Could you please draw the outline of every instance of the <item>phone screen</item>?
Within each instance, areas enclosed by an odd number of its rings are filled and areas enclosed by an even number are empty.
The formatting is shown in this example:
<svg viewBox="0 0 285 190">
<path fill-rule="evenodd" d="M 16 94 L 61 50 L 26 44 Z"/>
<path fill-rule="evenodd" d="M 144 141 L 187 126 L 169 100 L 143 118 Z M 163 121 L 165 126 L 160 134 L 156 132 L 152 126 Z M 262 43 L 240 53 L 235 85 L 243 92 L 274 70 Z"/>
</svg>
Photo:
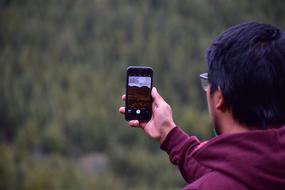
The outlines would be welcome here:
<svg viewBox="0 0 285 190">
<path fill-rule="evenodd" d="M 126 119 L 129 120 L 134 120 L 147 121 L 150 119 L 151 115 L 152 99 L 151 95 L 152 83 L 152 70 L 148 68 L 132 68 L 128 70 L 127 85 L 126 109 Z"/>
</svg>

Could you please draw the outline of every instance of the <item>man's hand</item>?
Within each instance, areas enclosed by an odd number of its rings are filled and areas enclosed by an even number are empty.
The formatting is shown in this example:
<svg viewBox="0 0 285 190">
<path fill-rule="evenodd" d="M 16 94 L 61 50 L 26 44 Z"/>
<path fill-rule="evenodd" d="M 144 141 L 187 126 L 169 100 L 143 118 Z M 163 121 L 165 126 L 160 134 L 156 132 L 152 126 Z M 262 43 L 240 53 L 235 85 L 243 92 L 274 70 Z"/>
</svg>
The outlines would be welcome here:
<svg viewBox="0 0 285 190">
<path fill-rule="evenodd" d="M 159 140 L 161 144 L 165 139 L 168 133 L 176 126 L 173 120 L 172 116 L 172 112 L 171 108 L 158 93 L 155 87 L 154 87 L 151 92 L 153 100 L 152 105 L 152 117 L 150 121 L 146 123 L 145 122 L 141 123 L 137 120 L 135 120 L 129 121 L 129 125 L 133 127 L 138 127 L 143 129 L 150 137 Z M 125 113 L 125 107 L 119 107 L 119 112 L 123 114 Z M 125 95 L 123 95 L 122 98 L 123 102 L 125 99 Z"/>
</svg>

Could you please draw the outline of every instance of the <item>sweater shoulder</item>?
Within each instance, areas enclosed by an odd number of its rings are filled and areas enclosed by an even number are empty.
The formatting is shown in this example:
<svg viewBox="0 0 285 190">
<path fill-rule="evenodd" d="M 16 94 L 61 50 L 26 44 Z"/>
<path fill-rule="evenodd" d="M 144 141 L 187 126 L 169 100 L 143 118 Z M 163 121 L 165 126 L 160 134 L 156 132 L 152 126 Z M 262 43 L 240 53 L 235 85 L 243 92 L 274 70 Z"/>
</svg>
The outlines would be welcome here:
<svg viewBox="0 0 285 190">
<path fill-rule="evenodd" d="M 246 186 L 235 179 L 234 179 L 229 176 L 224 174 L 217 171 L 213 171 L 201 177 L 192 183 L 186 186 L 183 190 L 230 190 L 249 190 Z"/>
</svg>

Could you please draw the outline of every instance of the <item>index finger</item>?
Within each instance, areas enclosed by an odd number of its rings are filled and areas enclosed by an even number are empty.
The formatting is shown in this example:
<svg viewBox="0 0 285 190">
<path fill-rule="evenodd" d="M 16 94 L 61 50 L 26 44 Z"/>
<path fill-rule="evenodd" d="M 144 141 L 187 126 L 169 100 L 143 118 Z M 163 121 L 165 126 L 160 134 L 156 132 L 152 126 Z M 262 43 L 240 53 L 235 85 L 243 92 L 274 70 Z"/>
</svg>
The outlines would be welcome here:
<svg viewBox="0 0 285 190">
<path fill-rule="evenodd" d="M 124 93 L 121 98 L 124 102 L 126 98 L 126 95 Z"/>
</svg>

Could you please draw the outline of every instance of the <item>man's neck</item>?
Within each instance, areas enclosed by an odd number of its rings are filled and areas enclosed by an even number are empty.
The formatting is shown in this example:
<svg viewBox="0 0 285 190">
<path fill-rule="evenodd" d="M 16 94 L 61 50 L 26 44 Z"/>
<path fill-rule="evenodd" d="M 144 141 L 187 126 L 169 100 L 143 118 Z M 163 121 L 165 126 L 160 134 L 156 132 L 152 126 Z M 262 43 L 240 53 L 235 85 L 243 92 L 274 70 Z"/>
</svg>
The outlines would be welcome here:
<svg viewBox="0 0 285 190">
<path fill-rule="evenodd" d="M 241 124 L 235 120 L 234 119 L 231 114 L 232 113 L 227 113 L 220 121 L 220 132 L 223 134 L 228 134 L 239 133 L 246 132 L 252 130 L 257 129 L 257 127 L 249 127 Z"/>
<path fill-rule="evenodd" d="M 222 127 L 222 133 L 227 134 L 240 133 L 250 131 L 251 129 L 242 125 L 235 123 L 231 124 L 230 124 L 226 126 Z"/>
</svg>

